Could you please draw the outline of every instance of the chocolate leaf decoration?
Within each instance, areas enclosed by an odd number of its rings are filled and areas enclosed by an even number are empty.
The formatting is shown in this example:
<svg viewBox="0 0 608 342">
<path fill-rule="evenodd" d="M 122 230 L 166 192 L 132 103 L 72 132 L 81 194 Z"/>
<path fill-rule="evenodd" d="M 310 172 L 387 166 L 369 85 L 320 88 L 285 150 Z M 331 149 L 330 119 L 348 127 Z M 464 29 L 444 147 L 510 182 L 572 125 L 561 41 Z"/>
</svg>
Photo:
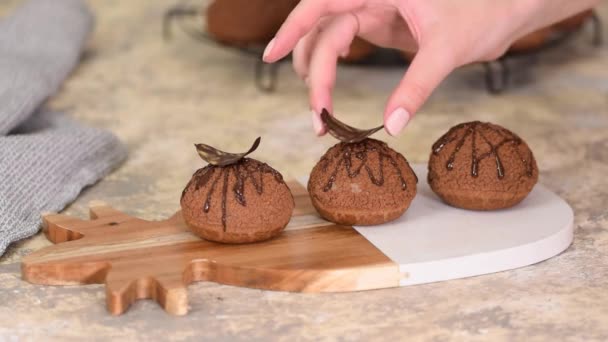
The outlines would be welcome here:
<svg viewBox="0 0 608 342">
<path fill-rule="evenodd" d="M 328 131 L 332 136 L 341 141 L 347 143 L 354 143 L 359 142 L 367 138 L 378 131 L 384 128 L 383 125 L 372 129 L 364 130 L 358 129 L 345 124 L 341 122 L 334 117 L 330 115 L 326 109 L 323 109 L 321 116 L 322 121 L 327 125 Z"/>
<path fill-rule="evenodd" d="M 257 149 L 261 141 L 261 137 L 258 137 L 248 151 L 243 153 L 230 153 L 222 151 L 208 145 L 204 144 L 195 144 L 196 149 L 200 157 L 207 162 L 212 165 L 217 166 L 224 166 L 236 163 Z"/>
</svg>

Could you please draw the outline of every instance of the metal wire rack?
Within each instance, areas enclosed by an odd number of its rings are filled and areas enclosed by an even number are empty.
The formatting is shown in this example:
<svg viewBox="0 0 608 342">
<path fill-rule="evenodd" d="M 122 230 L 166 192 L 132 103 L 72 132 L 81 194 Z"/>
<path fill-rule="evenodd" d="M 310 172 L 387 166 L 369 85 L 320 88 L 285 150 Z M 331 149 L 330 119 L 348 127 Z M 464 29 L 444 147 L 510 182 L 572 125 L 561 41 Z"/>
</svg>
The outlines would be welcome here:
<svg viewBox="0 0 608 342">
<path fill-rule="evenodd" d="M 191 0 L 185 0 L 169 8 L 165 13 L 163 20 L 163 38 L 168 41 L 172 36 L 172 27 L 177 26 L 186 34 L 195 40 L 208 44 L 223 46 L 236 52 L 245 54 L 254 58 L 255 65 L 253 75 L 255 85 L 263 92 L 274 92 L 277 86 L 279 70 L 281 62 L 267 64 L 262 61 L 262 57 L 264 46 L 257 44 L 242 46 L 235 46 L 223 43 L 216 40 L 203 30 L 204 25 L 200 22 L 204 19 L 203 13 L 209 0 L 195 3 Z M 601 18 L 594 12 L 587 22 L 576 30 L 561 32 L 553 36 L 544 44 L 537 48 L 519 52 L 509 52 L 495 61 L 482 63 L 485 73 L 485 83 L 487 91 L 492 94 L 499 94 L 508 89 L 511 77 L 511 71 L 509 67 L 509 62 L 518 58 L 536 56 L 547 50 L 552 49 L 562 44 L 576 35 L 586 27 L 591 24 L 592 32 L 592 45 L 597 46 L 603 45 L 602 23 Z M 402 58 L 396 58 L 394 51 L 384 51 L 384 55 L 378 59 L 378 54 L 354 64 L 369 66 L 376 66 L 407 65 L 409 62 Z"/>
</svg>

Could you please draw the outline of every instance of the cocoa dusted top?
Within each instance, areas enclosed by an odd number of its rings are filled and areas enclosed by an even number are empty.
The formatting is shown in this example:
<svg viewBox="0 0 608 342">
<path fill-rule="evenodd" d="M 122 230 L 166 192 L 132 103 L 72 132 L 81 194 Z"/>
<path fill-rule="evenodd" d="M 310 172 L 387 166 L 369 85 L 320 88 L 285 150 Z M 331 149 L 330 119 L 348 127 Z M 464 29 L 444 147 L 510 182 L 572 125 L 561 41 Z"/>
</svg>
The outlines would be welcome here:
<svg viewBox="0 0 608 342">
<path fill-rule="evenodd" d="M 332 187 L 341 168 L 345 169 L 347 174 L 351 178 L 355 178 L 362 172 L 366 172 L 372 183 L 378 186 L 384 185 L 384 168 L 387 160 L 389 166 L 395 169 L 400 179 L 402 191 L 407 189 L 407 184 L 403 175 L 397 164 L 396 160 L 389 152 L 389 148 L 386 143 L 374 139 L 368 138 L 385 127 L 381 126 L 370 129 L 359 129 L 348 125 L 340 121 L 334 117 L 324 108 L 321 114 L 321 118 L 326 125 L 330 134 L 337 139 L 341 141 L 337 146 L 336 152 L 332 154 L 327 154 L 323 156 L 320 162 L 323 172 L 328 172 L 327 167 L 333 160 L 338 159 L 323 190 L 325 192 L 329 191 Z M 378 165 L 370 165 L 368 153 L 378 153 Z M 361 161 L 358 167 L 353 167 L 353 157 Z"/>
<path fill-rule="evenodd" d="M 231 191 L 237 203 L 244 207 L 247 205 L 247 200 L 244 190 L 246 182 L 251 182 L 258 195 L 264 194 L 264 174 L 271 174 L 276 182 L 281 184 L 285 182 L 281 174 L 268 165 L 251 158 L 243 158 L 236 163 L 226 166 L 222 166 L 208 165 L 196 171 L 192 178 L 182 193 L 182 199 L 189 188 L 194 185 L 194 192 L 208 186 L 205 203 L 202 209 L 205 213 L 209 212 L 212 205 L 221 205 L 222 211 L 222 223 L 225 232 L 226 226 L 226 203 L 228 196 L 228 186 L 230 177 L 234 177 L 236 182 Z M 219 199 L 220 203 L 213 203 L 219 197 L 214 195 L 216 191 L 221 192 Z"/>
<path fill-rule="evenodd" d="M 326 154 L 321 158 L 320 162 L 323 172 L 331 172 L 323 189 L 324 192 L 329 191 L 332 187 L 340 170 L 345 168 L 348 177 L 354 178 L 363 172 L 367 174 L 373 184 L 380 186 L 384 185 L 384 169 L 386 166 L 391 167 L 396 171 L 400 180 L 402 190 L 407 190 L 407 184 L 403 175 L 395 159 L 389 152 L 389 148 L 386 143 L 373 139 L 367 139 L 354 143 L 341 143 L 337 145 L 335 152 Z M 378 165 L 370 165 L 368 155 L 370 153 L 378 153 Z M 357 167 L 353 167 L 353 157 L 362 162 Z M 333 170 L 327 170 L 333 160 L 338 160 Z"/>
<path fill-rule="evenodd" d="M 258 195 L 264 194 L 264 174 L 271 174 L 276 182 L 283 184 L 284 182 L 282 175 L 277 171 L 268 165 L 254 159 L 245 157 L 255 151 L 260 143 L 261 139 L 259 136 L 248 151 L 243 153 L 231 153 L 225 152 L 205 144 L 195 144 L 198 153 L 201 158 L 210 164 L 196 171 L 192 178 L 182 192 L 181 201 L 188 190 L 193 184 L 195 192 L 209 185 L 206 195 L 206 199 L 202 210 L 206 213 L 208 213 L 212 205 L 217 205 L 212 202 L 219 197 L 214 195 L 216 191 L 221 192 L 219 199 L 222 211 L 222 216 L 221 220 L 225 232 L 226 228 L 227 207 L 226 203 L 228 195 L 228 188 L 230 177 L 234 177 L 236 181 L 231 191 L 237 203 L 244 207 L 247 205 L 247 201 L 244 190 L 246 182 L 250 182 L 255 189 Z"/>
<path fill-rule="evenodd" d="M 434 144 L 432 153 L 438 155 L 449 144 L 455 143 L 456 145 L 448 159 L 445 166 L 449 172 L 453 169 L 455 160 L 461 152 L 461 149 L 468 138 L 471 138 L 471 177 L 478 177 L 478 167 L 481 160 L 488 158 L 495 158 L 497 175 L 498 179 L 503 179 L 505 174 L 505 169 L 501 160 L 500 151 L 504 146 L 511 145 L 518 145 L 522 144 L 522 139 L 512 132 L 499 126 L 478 121 L 471 122 L 463 123 L 453 127 Z M 514 149 L 525 168 L 527 177 L 533 177 L 533 160 L 531 155 L 523 155 L 518 149 Z M 490 131 L 502 137 L 498 142 L 493 142 L 488 138 L 484 132 Z M 489 151 L 480 154 L 478 148 L 479 144 L 486 144 L 490 147 Z"/>
</svg>

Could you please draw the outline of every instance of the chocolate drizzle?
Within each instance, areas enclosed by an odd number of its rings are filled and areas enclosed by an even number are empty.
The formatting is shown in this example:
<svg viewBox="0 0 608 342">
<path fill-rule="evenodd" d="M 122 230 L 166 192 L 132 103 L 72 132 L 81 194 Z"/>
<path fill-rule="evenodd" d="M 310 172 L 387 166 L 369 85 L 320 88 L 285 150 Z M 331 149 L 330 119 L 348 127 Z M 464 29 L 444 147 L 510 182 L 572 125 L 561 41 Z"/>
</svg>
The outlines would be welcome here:
<svg viewBox="0 0 608 342">
<path fill-rule="evenodd" d="M 231 190 L 235 200 L 240 206 L 247 206 L 247 199 L 245 191 L 245 186 L 248 181 L 252 184 L 257 194 L 260 195 L 264 193 L 264 174 L 271 174 L 278 183 L 283 184 L 284 182 L 281 174 L 266 164 L 250 158 L 244 158 L 235 163 L 227 166 L 222 166 L 208 165 L 196 171 L 192 178 L 182 193 L 182 200 L 188 190 L 193 186 L 195 191 L 198 191 L 209 184 L 202 210 L 207 214 L 214 205 L 213 200 L 213 196 L 218 186 L 221 186 L 221 220 L 225 232 L 227 224 L 227 201 L 229 194 L 229 185 L 231 178 L 236 179 Z"/>
<path fill-rule="evenodd" d="M 385 173 L 384 168 L 387 164 L 396 171 L 401 183 L 401 188 L 403 191 L 407 190 L 407 183 L 397 163 L 397 160 L 392 156 L 389 148 L 386 143 L 371 139 L 366 139 L 356 143 L 341 143 L 337 145 L 333 153 L 324 155 L 321 159 L 320 163 L 322 168 L 326 172 L 331 162 L 337 160 L 328 180 L 323 189 L 324 192 L 329 191 L 335 182 L 340 170 L 344 169 L 349 178 L 355 178 L 365 170 L 372 183 L 377 186 L 383 186 L 385 182 Z M 374 167 L 370 166 L 369 153 L 377 153 L 378 159 L 378 165 L 376 169 L 378 174 L 374 174 Z M 361 163 L 356 167 L 353 166 L 353 157 Z M 398 155 L 404 160 L 409 167 L 408 163 L 402 156 Z"/>
<path fill-rule="evenodd" d="M 521 138 L 504 128 L 492 124 L 475 121 L 473 122 L 463 123 L 453 127 L 436 142 L 433 146 L 433 154 L 437 155 L 448 145 L 456 141 L 456 144 L 446 163 L 446 168 L 449 172 L 453 170 L 456 158 L 467 139 L 471 137 L 471 177 L 478 177 L 479 173 L 479 163 L 486 158 L 494 158 L 496 165 L 497 177 L 502 180 L 505 175 L 505 169 L 500 156 L 500 149 L 504 146 L 513 146 L 526 171 L 526 176 L 533 177 L 533 157 L 531 151 L 527 157 L 522 155 L 519 147 L 522 143 Z M 493 132 L 502 138 L 498 143 L 492 143 L 484 133 L 484 130 Z M 479 139 L 490 147 L 489 151 L 479 154 L 478 147 Z M 458 139 L 460 131 L 465 131 Z"/>
</svg>

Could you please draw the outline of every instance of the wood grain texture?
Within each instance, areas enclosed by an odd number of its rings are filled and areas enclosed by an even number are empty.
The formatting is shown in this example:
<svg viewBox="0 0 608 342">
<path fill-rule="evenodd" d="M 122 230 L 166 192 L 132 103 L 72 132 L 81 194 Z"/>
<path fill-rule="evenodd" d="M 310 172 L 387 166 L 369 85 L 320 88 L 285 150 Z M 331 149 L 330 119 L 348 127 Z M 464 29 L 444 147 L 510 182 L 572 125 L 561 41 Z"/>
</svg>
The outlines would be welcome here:
<svg viewBox="0 0 608 342">
<path fill-rule="evenodd" d="M 245 287 L 284 291 L 313 292 L 334 292 L 355 291 L 398 286 L 400 278 L 399 267 L 351 227 L 338 226 L 324 221 L 317 216 L 305 189 L 297 182 L 289 182 L 296 204 L 292 220 L 284 233 L 277 238 L 265 242 L 243 245 L 225 245 L 202 240 L 190 233 L 179 212 L 165 221 L 147 221 L 132 217 L 101 203 L 93 204 L 90 209 L 91 220 L 87 221 L 63 215 L 44 215 L 44 232 L 55 245 L 43 249 L 29 255 L 22 262 L 22 278 L 34 284 L 63 285 L 105 283 L 107 306 L 110 313 L 117 315 L 126 311 L 131 303 L 139 299 L 155 299 L 169 314 L 182 315 L 188 312 L 187 285 L 195 281 L 208 281 Z"/>
</svg>

